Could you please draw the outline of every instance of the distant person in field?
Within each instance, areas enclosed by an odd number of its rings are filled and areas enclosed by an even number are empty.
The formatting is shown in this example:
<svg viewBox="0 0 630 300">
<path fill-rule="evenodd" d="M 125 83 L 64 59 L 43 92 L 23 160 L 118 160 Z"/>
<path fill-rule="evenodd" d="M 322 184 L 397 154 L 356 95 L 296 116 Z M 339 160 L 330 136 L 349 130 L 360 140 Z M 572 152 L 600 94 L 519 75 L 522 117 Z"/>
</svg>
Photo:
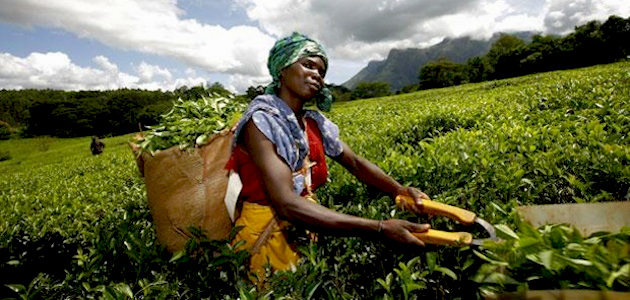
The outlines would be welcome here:
<svg viewBox="0 0 630 300">
<path fill-rule="evenodd" d="M 274 82 L 265 88 L 265 94 L 256 97 L 251 103 L 237 126 L 232 157 L 228 168 L 239 173 L 243 186 L 239 196 L 239 202 L 242 206 L 240 216 L 235 222 L 235 226 L 244 226 L 234 241 L 245 240 L 245 247 L 252 253 L 250 270 L 260 276 L 264 274 L 264 267 L 268 262 L 274 270 L 286 270 L 297 264 L 300 258 L 294 244 L 298 240 L 305 241 L 314 234 L 306 234 L 305 229 L 318 233 L 339 236 L 380 237 L 398 242 L 423 246 L 423 242 L 411 234 L 428 230 L 430 226 L 396 219 L 386 220 L 374 220 L 338 213 L 320 205 L 314 197 L 313 191 L 327 182 L 328 172 L 325 156 L 329 156 L 344 167 L 361 181 L 390 195 L 406 195 L 414 198 L 416 203 L 409 208 L 419 212 L 423 200 L 429 197 L 416 188 L 401 185 L 374 164 L 357 155 L 340 139 L 338 127 L 317 111 L 304 109 L 305 104 L 314 102 L 321 111 L 329 111 L 332 103 L 331 93 L 324 83 L 324 77 L 328 68 L 328 59 L 321 45 L 304 35 L 294 32 L 291 36 L 278 40 L 270 51 L 267 64 Z"/>
<path fill-rule="evenodd" d="M 90 145 L 90 149 L 92 154 L 95 155 L 101 154 L 103 151 L 105 147 L 105 144 L 96 136 L 92 136 L 92 141 Z"/>
</svg>

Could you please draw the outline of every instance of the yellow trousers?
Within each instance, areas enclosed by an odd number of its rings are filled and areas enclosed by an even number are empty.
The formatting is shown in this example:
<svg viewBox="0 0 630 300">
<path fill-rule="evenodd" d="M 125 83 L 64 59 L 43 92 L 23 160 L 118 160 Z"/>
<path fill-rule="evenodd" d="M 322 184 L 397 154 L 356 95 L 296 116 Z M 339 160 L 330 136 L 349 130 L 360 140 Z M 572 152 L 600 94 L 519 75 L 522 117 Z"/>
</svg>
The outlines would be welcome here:
<svg viewBox="0 0 630 300">
<path fill-rule="evenodd" d="M 293 249 L 287 240 L 282 230 L 282 225 L 275 224 L 269 237 L 266 242 L 261 245 L 258 252 L 252 254 L 250 265 L 250 271 L 257 276 L 259 281 L 265 279 L 265 266 L 270 265 L 273 270 L 288 270 L 297 265 L 300 258 L 299 254 Z M 247 242 L 243 247 L 251 252 L 252 248 L 269 223 L 275 216 L 271 207 L 248 202 L 244 202 L 242 208 L 240 216 L 235 222 L 235 226 L 243 226 L 243 229 L 236 236 L 235 241 L 243 240 Z"/>
</svg>

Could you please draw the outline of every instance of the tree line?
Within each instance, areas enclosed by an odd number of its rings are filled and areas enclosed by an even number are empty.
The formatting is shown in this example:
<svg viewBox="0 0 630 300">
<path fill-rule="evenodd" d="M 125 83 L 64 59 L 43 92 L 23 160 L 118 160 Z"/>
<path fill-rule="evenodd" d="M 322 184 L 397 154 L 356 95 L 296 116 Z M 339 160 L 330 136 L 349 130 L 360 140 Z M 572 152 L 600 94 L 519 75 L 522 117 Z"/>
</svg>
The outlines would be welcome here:
<svg viewBox="0 0 630 300">
<path fill-rule="evenodd" d="M 29 89 L 25 90 L 0 90 L 0 139 L 7 139 L 13 137 L 53 136 L 58 137 L 75 137 L 95 135 L 99 136 L 118 135 L 139 131 L 145 126 L 153 125 L 158 123 L 162 114 L 166 113 L 172 106 L 173 101 L 179 98 L 186 99 L 198 99 L 203 95 L 217 94 L 225 96 L 232 94 L 219 83 L 215 83 L 207 87 L 202 85 L 193 87 L 183 86 L 173 91 L 151 91 L 135 89 L 124 89 L 104 91 L 78 91 L 42 90 Z"/>
<path fill-rule="evenodd" d="M 482 56 L 470 59 L 466 64 L 456 64 L 444 58 L 429 63 L 420 69 L 418 85 L 404 88 L 408 91 L 446 87 L 466 83 L 501 79 L 554 70 L 570 69 L 614 62 L 623 59 L 628 59 L 630 54 L 630 17 L 626 19 L 616 16 L 611 16 L 603 23 L 596 21 L 591 21 L 575 28 L 573 32 L 563 37 L 550 35 L 535 35 L 529 44 L 513 35 L 505 34 L 494 43 L 488 53 Z"/>
</svg>

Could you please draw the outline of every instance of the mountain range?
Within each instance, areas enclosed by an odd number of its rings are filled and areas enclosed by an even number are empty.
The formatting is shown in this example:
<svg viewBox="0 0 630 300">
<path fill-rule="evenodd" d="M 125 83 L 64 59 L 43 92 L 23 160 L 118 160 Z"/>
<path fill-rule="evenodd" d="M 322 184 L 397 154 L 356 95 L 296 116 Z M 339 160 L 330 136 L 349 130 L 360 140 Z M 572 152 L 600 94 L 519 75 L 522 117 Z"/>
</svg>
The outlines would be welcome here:
<svg viewBox="0 0 630 300">
<path fill-rule="evenodd" d="M 483 40 L 473 39 L 470 37 L 452 38 L 447 38 L 435 45 L 425 48 L 392 49 L 385 60 L 377 61 L 370 61 L 367 66 L 360 71 L 349 80 L 341 85 L 352 90 L 361 82 L 385 82 L 389 84 L 391 91 L 400 91 L 404 86 L 415 84 L 419 82 L 419 73 L 421 68 L 429 62 L 442 58 L 446 58 L 456 63 L 466 63 L 468 59 L 478 56 L 482 56 L 489 51 L 493 43 L 505 33 L 495 33 L 489 40 Z M 518 37 L 528 43 L 536 32 L 525 31 L 523 32 L 508 33 Z"/>
</svg>

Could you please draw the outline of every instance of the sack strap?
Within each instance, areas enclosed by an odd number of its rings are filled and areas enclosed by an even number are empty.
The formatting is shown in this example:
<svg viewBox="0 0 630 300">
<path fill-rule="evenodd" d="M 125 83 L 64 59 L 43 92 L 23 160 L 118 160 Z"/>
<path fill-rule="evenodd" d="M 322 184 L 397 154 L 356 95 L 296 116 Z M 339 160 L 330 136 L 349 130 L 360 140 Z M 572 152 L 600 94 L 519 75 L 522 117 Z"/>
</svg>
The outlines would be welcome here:
<svg viewBox="0 0 630 300">
<path fill-rule="evenodd" d="M 278 224 L 275 217 L 273 217 L 267 224 L 265 227 L 263 231 L 254 244 L 251 250 L 251 255 L 258 254 L 260 250 L 260 249 L 269 239 L 270 238 L 273 231 L 274 227 Z"/>
<path fill-rule="evenodd" d="M 309 157 L 310 153 L 310 146 L 308 136 L 307 127 L 307 123 L 305 118 L 301 118 L 304 125 L 304 133 L 306 141 L 309 146 L 309 150 L 304 158 L 302 168 L 295 173 L 301 174 L 304 179 L 304 187 L 307 193 L 306 196 L 313 197 L 313 193 L 311 185 L 312 183 L 312 178 L 311 169 L 317 162 L 311 162 Z"/>
</svg>

